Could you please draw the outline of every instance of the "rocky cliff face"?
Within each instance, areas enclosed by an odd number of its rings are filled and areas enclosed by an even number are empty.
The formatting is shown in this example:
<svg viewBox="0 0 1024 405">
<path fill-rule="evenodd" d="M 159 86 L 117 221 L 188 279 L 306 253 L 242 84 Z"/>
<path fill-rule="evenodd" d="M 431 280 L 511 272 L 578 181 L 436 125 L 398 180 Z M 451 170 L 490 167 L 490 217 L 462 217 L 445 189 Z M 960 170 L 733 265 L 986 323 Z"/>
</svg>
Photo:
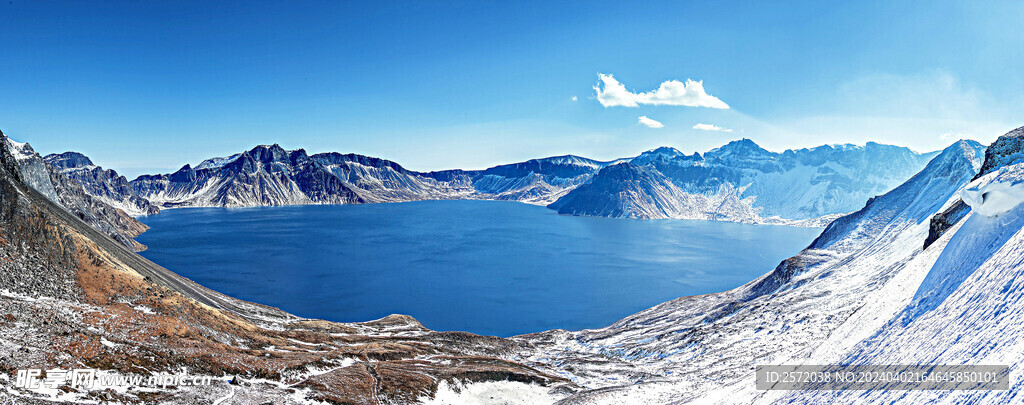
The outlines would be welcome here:
<svg viewBox="0 0 1024 405">
<path fill-rule="evenodd" d="M 3 136 L 5 148 L 14 157 L 25 183 L 56 204 L 95 228 L 125 245 L 137 250 L 146 248 L 133 239 L 146 230 L 146 226 L 124 211 L 107 203 L 102 198 L 94 196 L 75 180 L 71 179 L 45 160 L 27 144 L 14 142 Z"/>
<path fill-rule="evenodd" d="M 372 322 L 341 324 L 295 317 L 276 309 L 231 298 L 205 288 L 151 263 L 25 183 L 20 162 L 5 148 L 0 148 L 0 354 L 0 399 L 14 403 L 90 402 L 143 403 L 264 403 L 289 404 L 328 401 L 335 403 L 407 403 L 431 397 L 439 391 L 477 381 L 515 388 L 569 393 L 577 388 L 573 383 L 512 361 L 509 354 L 524 348 L 509 340 L 457 332 L 432 332 L 408 316 L 395 315 Z M 14 387 L 17 369 L 95 368 L 116 376 L 149 375 L 162 372 L 214 377 L 211 387 L 125 387 L 109 390 L 64 386 L 56 389 Z"/>
<path fill-rule="evenodd" d="M 985 152 L 985 161 L 977 175 L 976 179 L 981 177 L 998 169 L 1021 161 L 1024 157 L 1024 126 L 1011 131 L 997 139 Z"/>
<path fill-rule="evenodd" d="M 105 170 L 101 167 L 94 165 L 92 161 L 84 155 L 76 152 L 66 152 L 58 154 L 45 155 L 44 160 L 56 168 L 65 176 L 78 182 L 88 194 L 98 198 L 112 207 L 118 208 L 133 216 L 152 215 L 158 213 L 159 209 L 147 200 L 134 194 L 126 178 L 113 170 Z"/>
<path fill-rule="evenodd" d="M 664 147 L 646 152 L 631 160 L 630 164 L 649 168 L 673 185 L 644 189 L 627 182 L 615 186 L 616 178 L 602 179 L 601 175 L 614 176 L 618 171 L 600 173 L 590 182 L 601 185 L 604 195 L 600 197 L 594 196 L 591 188 L 576 188 L 550 207 L 560 212 L 578 215 L 608 216 L 631 218 L 658 218 L 717 219 L 747 222 L 772 222 L 771 218 L 790 220 L 806 220 L 853 212 L 867 199 L 890 190 L 921 169 L 934 154 L 918 154 L 906 148 L 870 143 L 863 146 L 848 145 L 826 146 L 775 153 L 763 149 L 752 141 L 745 139 L 733 142 L 703 154 L 686 155 L 672 148 Z M 606 209 L 607 199 L 616 199 L 635 209 L 611 211 Z M 591 198 L 581 198 L 586 192 Z M 663 192 L 670 187 L 672 193 Z"/>
</svg>

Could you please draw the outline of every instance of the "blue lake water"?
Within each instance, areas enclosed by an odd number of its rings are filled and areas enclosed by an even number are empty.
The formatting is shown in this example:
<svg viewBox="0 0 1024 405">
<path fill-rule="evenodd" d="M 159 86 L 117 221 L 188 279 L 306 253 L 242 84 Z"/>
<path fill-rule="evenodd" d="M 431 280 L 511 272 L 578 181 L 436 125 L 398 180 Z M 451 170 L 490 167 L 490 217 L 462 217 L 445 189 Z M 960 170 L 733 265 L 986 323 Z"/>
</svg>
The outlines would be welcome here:
<svg viewBox="0 0 1024 405">
<path fill-rule="evenodd" d="M 808 245 L 821 229 L 678 220 L 632 220 L 561 216 L 546 208 L 513 202 L 483 201 L 428 201 L 390 204 L 240 208 L 192 208 L 167 210 L 142 220 L 152 228 L 137 239 L 150 248 L 142 255 L 173 271 L 227 295 L 281 308 L 301 316 L 345 322 L 373 320 L 393 313 L 411 314 L 429 328 L 505 336 L 560 328 L 572 330 L 603 327 L 623 317 L 676 297 L 722 291 L 737 287 L 773 269 L 781 261 Z"/>
</svg>

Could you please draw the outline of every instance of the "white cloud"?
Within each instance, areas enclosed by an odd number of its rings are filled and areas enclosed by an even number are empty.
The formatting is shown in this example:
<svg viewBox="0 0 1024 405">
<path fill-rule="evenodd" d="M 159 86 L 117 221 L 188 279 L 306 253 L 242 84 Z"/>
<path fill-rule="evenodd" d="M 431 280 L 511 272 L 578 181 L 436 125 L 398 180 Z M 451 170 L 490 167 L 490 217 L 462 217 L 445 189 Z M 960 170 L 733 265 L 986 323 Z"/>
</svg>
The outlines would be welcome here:
<svg viewBox="0 0 1024 405">
<path fill-rule="evenodd" d="M 578 97 L 576 96 L 572 96 L 571 99 L 571 101 L 576 102 L 578 99 Z"/>
<path fill-rule="evenodd" d="M 732 129 L 723 128 L 712 124 L 708 124 L 698 123 L 691 128 L 700 130 L 709 131 L 732 132 Z"/>
<path fill-rule="evenodd" d="M 963 139 L 973 139 L 973 136 L 971 134 L 967 134 L 960 132 L 947 132 L 940 135 L 939 139 L 944 142 L 954 142 Z"/>
<path fill-rule="evenodd" d="M 641 124 L 651 128 L 662 128 L 665 126 L 661 122 L 651 119 L 645 116 L 640 116 L 637 121 Z"/>
<path fill-rule="evenodd" d="M 687 79 L 685 83 L 675 80 L 664 81 L 655 91 L 636 93 L 630 92 L 610 74 L 599 74 L 600 84 L 594 87 L 599 102 L 605 107 L 621 106 L 630 107 L 637 107 L 641 104 L 654 105 L 662 105 L 702 107 L 721 109 L 729 109 L 728 105 L 719 99 L 706 93 L 701 81 L 695 81 Z"/>
<path fill-rule="evenodd" d="M 779 135 L 778 144 L 786 147 L 805 146 L 827 143 L 862 143 L 872 141 L 906 146 L 919 151 L 932 151 L 947 147 L 953 141 L 963 138 L 989 143 L 1007 131 L 1019 126 L 1021 105 L 993 97 L 983 89 L 946 71 L 934 70 L 911 74 L 874 74 L 855 78 L 839 84 L 831 98 L 824 94 L 816 98 L 815 104 L 819 108 L 808 108 L 809 115 L 781 117 L 769 123 L 785 132 Z M 763 138 L 759 131 L 759 142 Z M 751 126 L 745 126 L 749 133 Z"/>
</svg>

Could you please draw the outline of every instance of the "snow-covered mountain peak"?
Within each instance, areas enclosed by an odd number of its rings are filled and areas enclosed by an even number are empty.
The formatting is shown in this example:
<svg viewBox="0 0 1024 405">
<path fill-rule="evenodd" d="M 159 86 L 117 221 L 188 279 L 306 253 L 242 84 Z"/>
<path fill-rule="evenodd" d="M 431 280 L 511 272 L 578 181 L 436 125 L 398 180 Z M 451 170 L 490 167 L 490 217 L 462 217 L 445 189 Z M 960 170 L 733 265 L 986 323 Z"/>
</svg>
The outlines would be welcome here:
<svg viewBox="0 0 1024 405">
<path fill-rule="evenodd" d="M 662 146 L 657 148 L 646 151 L 641 155 L 650 154 L 657 154 L 666 156 L 671 158 L 672 157 L 680 156 L 685 154 L 677 149 L 673 147 L 667 146 Z"/>
<path fill-rule="evenodd" d="M 30 159 L 35 153 L 34 149 L 27 143 L 17 142 L 10 138 L 5 136 L 7 147 L 10 153 L 14 156 L 16 160 L 21 160 Z"/>
<path fill-rule="evenodd" d="M 219 168 L 237 159 L 241 154 L 234 154 L 227 157 L 218 157 L 212 158 L 205 160 L 196 166 L 196 170 L 200 170 L 212 168 Z"/>
<path fill-rule="evenodd" d="M 665 146 L 647 151 L 628 161 L 631 163 L 637 165 L 667 164 L 672 164 L 688 166 L 693 164 L 693 162 L 701 161 L 702 157 L 696 153 L 694 155 L 688 156 L 684 153 L 672 147 Z"/>
<path fill-rule="evenodd" d="M 550 164 L 563 165 L 579 166 L 593 168 L 599 168 L 604 166 L 603 163 L 591 159 L 570 154 L 568 155 L 556 156 L 538 159 L 532 159 L 531 161 Z"/>
<path fill-rule="evenodd" d="M 850 143 L 843 144 L 828 144 L 816 147 L 808 148 L 813 151 L 821 148 L 827 148 L 835 150 L 841 150 L 845 151 L 850 150 L 862 149 L 865 147 Z"/>
<path fill-rule="evenodd" d="M 826 391 L 767 393 L 753 390 L 753 364 L 871 364 L 875 357 L 853 361 L 844 354 L 854 352 L 862 340 L 874 346 L 876 332 L 885 333 L 887 323 L 914 299 L 915 291 L 951 237 L 943 236 L 929 249 L 921 249 L 921 242 L 929 231 L 928 219 L 959 199 L 958 191 L 973 178 L 982 145 L 966 141 L 952 144 L 903 184 L 870 200 L 862 209 L 833 221 L 813 244 L 760 278 L 731 291 L 676 299 L 626 318 L 606 328 L 576 332 L 554 331 L 520 337 L 544 350 L 530 357 L 537 365 L 553 369 L 594 390 L 571 397 L 564 403 L 616 403 L 624 398 L 637 403 L 687 403 L 710 399 L 710 403 L 809 403 L 805 398 L 817 394 L 827 398 L 814 403 L 850 403 L 858 400 L 828 401 Z M 922 350 L 912 352 L 931 361 L 896 357 L 877 360 L 876 364 L 963 364 L 965 357 L 931 359 L 926 356 L 942 353 L 927 341 L 941 331 L 916 334 L 913 342 L 896 341 L 891 347 L 898 354 L 910 343 L 919 342 Z M 865 152 L 853 150 L 842 162 L 830 161 L 823 166 L 845 171 L 841 165 L 860 161 Z M 937 277 L 939 292 L 955 289 L 957 278 Z M 1010 289 L 1005 278 L 983 289 L 990 294 Z M 977 313 L 980 319 L 991 320 L 989 313 L 977 312 L 961 303 L 953 311 Z M 628 195 L 639 183 L 624 182 L 614 189 Z M 1002 268 L 1020 267 L 1020 249 L 1006 254 L 1016 260 Z M 777 184 L 788 176 L 770 174 L 767 184 Z M 704 170 L 727 173 L 713 161 Z M 866 171 L 862 165 L 847 169 L 854 176 Z M 964 326 L 951 334 L 969 334 L 974 330 Z M 819 178 L 826 179 L 835 173 L 818 171 Z M 800 183 L 785 183 L 785 189 L 796 189 Z M 650 192 L 642 195 L 655 198 L 667 194 Z M 595 177 L 592 185 L 603 181 L 604 172 Z M 890 399 L 858 402 L 896 403 Z M 795 399 L 776 400 L 780 396 L 793 394 Z M 1009 345 L 1002 352 L 1020 352 Z M 988 364 L 1004 364 L 991 357 Z M 798 189 L 799 195 L 811 194 L 804 189 Z M 940 330 L 944 323 L 930 323 Z M 603 204 L 609 208 L 627 204 Z M 962 258 L 974 252 L 964 249 Z M 590 191 L 586 184 L 576 190 Z M 982 346 L 988 337 L 977 339 Z M 1006 322 L 1019 330 L 1018 323 Z"/>
<path fill-rule="evenodd" d="M 705 155 L 709 157 L 724 158 L 728 156 L 735 155 L 741 157 L 747 157 L 757 155 L 770 155 L 774 153 L 762 148 L 752 140 L 747 138 L 742 138 L 742 139 L 732 141 L 721 147 L 713 149 Z"/>
<path fill-rule="evenodd" d="M 951 145 L 960 149 L 964 156 L 970 160 L 977 170 L 979 171 L 984 161 L 986 147 L 977 141 L 965 139 L 966 140 L 960 140 Z"/>
</svg>

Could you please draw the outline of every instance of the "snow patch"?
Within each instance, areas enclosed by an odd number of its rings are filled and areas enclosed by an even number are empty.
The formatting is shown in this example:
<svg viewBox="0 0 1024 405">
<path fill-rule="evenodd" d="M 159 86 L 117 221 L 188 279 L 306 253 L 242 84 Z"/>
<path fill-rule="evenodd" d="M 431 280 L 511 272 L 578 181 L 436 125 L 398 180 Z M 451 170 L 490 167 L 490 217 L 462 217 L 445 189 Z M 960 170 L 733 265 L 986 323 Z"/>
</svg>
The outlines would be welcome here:
<svg viewBox="0 0 1024 405">
<path fill-rule="evenodd" d="M 19 161 L 28 159 L 33 156 L 34 152 L 30 146 L 26 143 L 21 143 L 15 141 L 9 137 L 6 138 L 9 144 L 9 150 L 15 158 Z"/>
<path fill-rule="evenodd" d="M 238 159 L 242 154 L 235 154 L 228 157 L 217 157 L 208 159 L 202 162 L 197 166 L 196 165 L 195 170 L 199 170 L 211 168 L 217 168 L 222 167 Z"/>
<path fill-rule="evenodd" d="M 156 314 L 156 312 L 150 308 L 142 305 L 137 305 L 132 308 L 138 311 L 147 314 L 151 315 Z"/>
<path fill-rule="evenodd" d="M 1024 163 L 1006 167 L 996 172 L 990 173 L 973 182 L 960 193 L 964 202 L 968 204 L 974 212 L 987 217 L 992 217 L 1008 212 L 1019 205 L 1024 201 Z"/>
<path fill-rule="evenodd" d="M 433 398 L 420 398 L 422 404 L 463 404 L 468 405 L 501 404 L 505 405 L 522 404 L 553 404 L 562 398 L 549 393 L 550 389 L 539 385 L 507 381 L 494 381 L 466 384 L 450 384 L 443 380 L 439 385 L 436 393 Z"/>
<path fill-rule="evenodd" d="M 103 345 L 110 348 L 116 348 L 120 346 L 120 344 L 115 343 L 108 340 L 104 337 L 101 337 L 100 342 Z"/>
</svg>

